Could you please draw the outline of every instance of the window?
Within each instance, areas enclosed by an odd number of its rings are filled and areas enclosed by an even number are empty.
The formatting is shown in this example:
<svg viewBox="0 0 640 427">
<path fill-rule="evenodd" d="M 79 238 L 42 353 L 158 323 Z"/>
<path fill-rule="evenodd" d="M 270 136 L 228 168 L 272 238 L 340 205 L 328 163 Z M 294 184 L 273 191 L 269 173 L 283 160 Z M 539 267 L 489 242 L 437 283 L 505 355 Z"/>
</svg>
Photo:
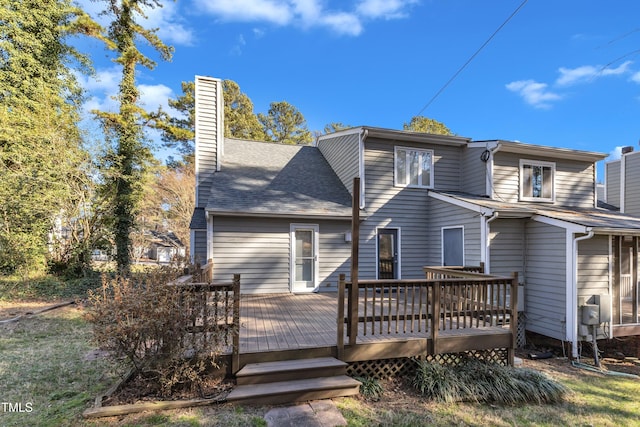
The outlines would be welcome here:
<svg viewBox="0 0 640 427">
<path fill-rule="evenodd" d="M 554 201 L 554 185 L 555 163 L 538 161 L 520 160 L 520 196 L 521 200 L 530 201 Z"/>
<path fill-rule="evenodd" d="M 419 187 L 433 188 L 433 150 L 420 150 L 411 148 L 395 147 L 395 186 Z"/>
<path fill-rule="evenodd" d="M 442 264 L 445 266 L 464 266 L 464 228 L 460 226 L 458 227 L 442 228 Z"/>
</svg>

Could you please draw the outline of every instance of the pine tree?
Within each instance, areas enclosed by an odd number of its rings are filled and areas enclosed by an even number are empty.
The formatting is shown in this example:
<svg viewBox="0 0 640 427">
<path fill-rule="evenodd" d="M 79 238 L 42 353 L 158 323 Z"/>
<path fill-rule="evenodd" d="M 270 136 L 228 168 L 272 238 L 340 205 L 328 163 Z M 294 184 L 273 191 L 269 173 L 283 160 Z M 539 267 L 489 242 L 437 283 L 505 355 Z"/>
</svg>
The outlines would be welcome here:
<svg viewBox="0 0 640 427">
<path fill-rule="evenodd" d="M 117 55 L 114 61 L 122 67 L 118 98 L 119 104 L 119 112 L 99 112 L 98 116 L 102 121 L 107 138 L 113 144 L 112 149 L 104 158 L 105 177 L 108 179 L 105 187 L 107 197 L 111 197 L 113 209 L 113 229 L 116 246 L 116 260 L 119 272 L 128 274 L 130 266 L 131 234 L 134 227 L 136 212 L 142 192 L 145 170 L 153 157 L 150 148 L 144 139 L 143 122 L 149 115 L 138 105 L 139 93 L 136 83 L 136 69 L 140 65 L 152 70 L 156 64 L 141 52 L 135 43 L 140 37 L 148 42 L 166 61 L 171 59 L 173 49 L 162 42 L 154 30 L 145 29 L 138 21 L 145 18 L 144 8 L 162 7 L 160 0 L 105 0 L 107 4 L 106 13 L 113 18 L 108 31 L 108 37 L 112 42 Z"/>
</svg>

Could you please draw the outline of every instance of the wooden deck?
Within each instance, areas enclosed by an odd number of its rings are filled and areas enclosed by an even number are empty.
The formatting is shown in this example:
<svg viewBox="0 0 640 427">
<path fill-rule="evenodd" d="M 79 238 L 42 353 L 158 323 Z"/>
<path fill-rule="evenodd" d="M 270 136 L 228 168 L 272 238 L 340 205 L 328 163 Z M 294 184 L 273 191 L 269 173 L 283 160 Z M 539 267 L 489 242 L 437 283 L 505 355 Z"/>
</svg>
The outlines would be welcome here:
<svg viewBox="0 0 640 427">
<path fill-rule="evenodd" d="M 337 293 L 315 293 L 302 295 L 286 294 L 246 295 L 241 296 L 239 343 L 241 365 L 252 362 L 279 360 L 295 354 L 309 357 L 328 356 L 337 356 L 337 310 L 338 302 Z M 429 353 L 430 343 L 430 332 L 425 321 L 419 329 L 416 321 L 412 332 L 408 327 L 406 331 L 397 322 L 385 320 L 376 324 L 376 328 L 372 332 L 370 324 L 365 332 L 366 323 L 359 324 L 359 330 L 355 346 L 347 346 L 344 357 L 345 361 L 351 361 L 393 357 L 409 357 Z M 451 328 L 439 332 L 440 352 L 450 352 L 507 347 L 511 339 L 509 327 L 489 326 L 470 329 L 457 329 L 455 322 Z M 361 312 L 365 312 L 361 301 Z"/>
</svg>

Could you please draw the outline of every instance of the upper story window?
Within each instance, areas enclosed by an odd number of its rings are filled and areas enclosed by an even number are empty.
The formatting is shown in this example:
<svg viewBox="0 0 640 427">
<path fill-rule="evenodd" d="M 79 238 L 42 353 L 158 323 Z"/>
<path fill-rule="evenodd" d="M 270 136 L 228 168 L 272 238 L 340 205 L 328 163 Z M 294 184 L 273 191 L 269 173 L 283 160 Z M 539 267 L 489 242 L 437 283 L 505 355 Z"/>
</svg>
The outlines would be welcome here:
<svg viewBox="0 0 640 427">
<path fill-rule="evenodd" d="M 413 148 L 401 147 L 395 147 L 395 180 L 394 185 L 399 186 L 433 188 L 433 150 L 422 150 Z"/>
<path fill-rule="evenodd" d="M 536 161 L 530 160 L 520 160 L 520 199 L 526 201 L 554 201 L 554 187 L 555 163 L 551 162 Z"/>
</svg>

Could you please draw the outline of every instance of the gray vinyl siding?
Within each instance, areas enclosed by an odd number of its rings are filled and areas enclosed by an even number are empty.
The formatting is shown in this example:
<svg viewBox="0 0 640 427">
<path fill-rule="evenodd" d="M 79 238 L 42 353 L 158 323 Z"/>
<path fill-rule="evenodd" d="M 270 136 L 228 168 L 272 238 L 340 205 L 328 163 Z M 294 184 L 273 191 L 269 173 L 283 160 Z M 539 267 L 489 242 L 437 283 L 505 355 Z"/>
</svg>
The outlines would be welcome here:
<svg viewBox="0 0 640 427">
<path fill-rule="evenodd" d="M 480 264 L 482 247 L 481 240 L 481 219 L 478 213 L 434 198 L 430 198 L 428 208 L 428 220 L 427 265 L 442 265 L 442 227 L 464 227 L 464 252 L 465 264 L 471 266 L 476 266 Z"/>
<path fill-rule="evenodd" d="M 585 296 L 589 297 L 593 295 L 609 294 L 609 235 L 596 235 L 590 239 L 583 240 L 578 242 L 578 297 Z"/>
<path fill-rule="evenodd" d="M 606 197 L 606 202 L 609 204 L 619 208 L 620 206 L 620 178 L 621 160 L 605 163 L 605 175 Z"/>
<path fill-rule="evenodd" d="M 511 276 L 512 272 L 517 272 L 520 284 L 525 282 L 524 268 L 525 262 L 525 220 L 521 219 L 504 219 L 498 218 L 490 223 L 490 260 L 489 265 L 491 274 L 503 276 Z"/>
<path fill-rule="evenodd" d="M 377 272 L 377 228 L 399 228 L 400 250 L 400 274 L 403 279 L 424 278 L 423 268 L 428 262 L 429 247 L 428 204 L 430 200 L 427 188 L 394 187 L 394 144 L 370 138 L 365 141 L 365 199 L 367 219 L 361 223 L 361 230 L 359 270 L 360 278 L 375 279 Z M 399 146 L 434 150 L 434 182 L 437 189 L 457 190 L 460 184 L 459 169 L 459 148 L 436 145 L 403 143 Z"/>
<path fill-rule="evenodd" d="M 589 208 L 594 208 L 596 199 L 595 192 L 595 163 L 568 161 L 564 160 L 562 161 L 558 160 L 556 163 L 556 204 Z"/>
<path fill-rule="evenodd" d="M 219 131 L 223 132 L 223 123 L 218 123 L 219 118 L 218 109 L 219 101 L 217 96 L 222 96 L 221 89 L 221 82 L 216 79 L 196 77 L 195 92 L 195 141 L 197 174 L 196 179 L 196 192 L 197 196 L 196 207 L 205 207 L 209 197 L 211 186 L 210 177 L 217 169 L 218 142 L 220 138 Z"/>
<path fill-rule="evenodd" d="M 493 193 L 492 198 L 501 201 L 515 203 L 519 201 L 519 158 L 514 155 L 502 153 L 495 153 L 493 161 L 493 171 L 492 175 L 493 181 Z"/>
<path fill-rule="evenodd" d="M 487 195 L 489 194 L 486 183 L 486 179 L 488 163 L 482 161 L 480 157 L 485 150 L 485 148 L 469 148 L 467 147 L 463 150 L 461 158 L 462 164 L 461 170 L 463 182 L 462 183 L 462 190 L 467 193 L 477 195 Z"/>
<path fill-rule="evenodd" d="M 337 286 L 340 273 L 344 273 L 349 279 L 351 266 L 350 262 L 351 250 L 351 246 L 350 242 L 345 242 L 345 233 L 351 230 L 351 223 L 346 221 L 326 221 L 319 223 L 319 288 L 321 292 L 326 291 L 337 291 Z"/>
<path fill-rule="evenodd" d="M 246 294 L 290 292 L 290 224 L 319 224 L 319 282 L 321 291 L 336 289 L 339 273 L 349 274 L 350 245 L 344 241 L 344 233 L 349 230 L 350 224 L 346 221 L 320 221 L 264 218 L 226 217 L 216 216 L 213 220 L 213 242 L 214 276 L 216 281 L 225 281 L 237 273 L 241 274 L 241 293 Z"/>
<path fill-rule="evenodd" d="M 194 241 L 192 246 L 194 252 L 192 255 L 194 261 L 198 262 L 198 261 L 202 264 L 206 263 L 207 251 L 207 234 L 206 230 L 193 230 Z"/>
<path fill-rule="evenodd" d="M 625 155 L 625 184 L 624 193 L 625 201 L 624 212 L 633 215 L 640 215 L 640 152 L 635 152 L 630 154 Z"/>
<path fill-rule="evenodd" d="M 526 280 L 525 287 L 526 329 L 547 336 L 561 340 L 566 340 L 566 275 L 566 233 L 565 229 L 529 220 L 525 227 L 527 261 L 525 267 L 525 274 Z"/>
<path fill-rule="evenodd" d="M 359 166 L 359 133 L 352 133 L 318 141 L 318 148 L 345 187 L 352 195 L 353 179 L 360 175 Z"/>
<path fill-rule="evenodd" d="M 520 159 L 523 158 L 528 160 L 550 162 L 555 163 L 554 189 L 555 193 L 555 204 L 566 206 L 589 207 L 594 207 L 595 193 L 595 165 L 592 163 L 542 157 L 529 156 L 498 152 L 495 156 L 493 170 L 495 194 L 493 198 L 507 202 L 519 202 L 519 187 Z"/>
</svg>

